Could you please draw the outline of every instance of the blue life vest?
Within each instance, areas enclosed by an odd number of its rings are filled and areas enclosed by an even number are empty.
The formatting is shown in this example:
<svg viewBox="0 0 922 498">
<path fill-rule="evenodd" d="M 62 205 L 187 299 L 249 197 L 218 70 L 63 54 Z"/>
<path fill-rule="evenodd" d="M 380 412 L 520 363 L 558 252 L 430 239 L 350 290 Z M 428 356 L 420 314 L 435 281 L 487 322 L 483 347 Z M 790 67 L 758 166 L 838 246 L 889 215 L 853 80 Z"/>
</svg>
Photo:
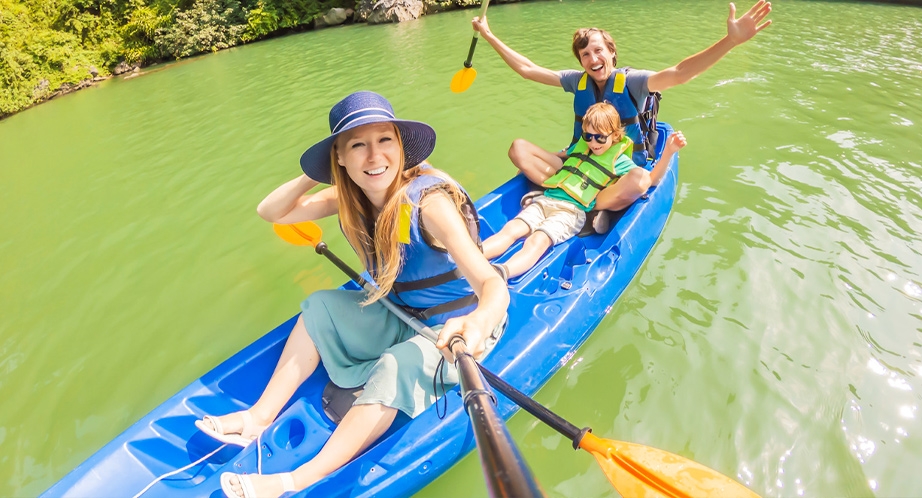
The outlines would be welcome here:
<svg viewBox="0 0 922 498">
<path fill-rule="evenodd" d="M 396 279 L 390 294 L 391 299 L 407 308 L 428 326 L 446 323 L 449 318 L 468 314 L 476 308 L 478 299 L 472 288 L 463 276 L 452 258 L 445 249 L 429 246 L 424 228 L 421 224 L 419 204 L 424 195 L 447 181 L 443 177 L 429 174 L 421 174 L 407 187 L 407 195 L 410 201 L 409 242 L 403 246 L 404 256 L 402 268 Z M 468 197 L 466 203 L 461 206 L 461 214 L 467 223 L 472 239 L 479 245 L 479 220 L 472 201 Z"/>
<path fill-rule="evenodd" d="M 634 163 L 640 166 L 646 166 L 648 161 L 655 156 L 654 149 L 657 139 L 655 121 L 658 109 L 659 93 L 652 93 L 648 101 L 652 100 L 651 110 L 640 114 L 626 87 L 626 78 L 627 68 L 620 68 L 613 71 L 606 83 L 604 92 L 600 95 L 597 85 L 584 72 L 578 84 L 574 99 L 575 123 L 571 147 L 579 141 L 582 131 L 582 119 L 589 107 L 599 102 L 607 102 L 614 106 L 618 113 L 626 136 L 635 143 L 631 156 Z M 643 104 L 647 108 L 647 101 Z"/>
</svg>

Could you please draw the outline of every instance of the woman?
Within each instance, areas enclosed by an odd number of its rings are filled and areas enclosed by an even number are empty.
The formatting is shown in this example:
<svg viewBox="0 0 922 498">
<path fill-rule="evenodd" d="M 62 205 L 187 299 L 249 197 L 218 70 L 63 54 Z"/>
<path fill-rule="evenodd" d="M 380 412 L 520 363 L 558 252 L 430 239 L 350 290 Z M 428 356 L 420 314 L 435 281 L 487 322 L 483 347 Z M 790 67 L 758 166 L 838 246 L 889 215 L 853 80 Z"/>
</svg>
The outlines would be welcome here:
<svg viewBox="0 0 922 498">
<path fill-rule="evenodd" d="M 302 314 L 290 334 L 276 368 L 262 396 L 250 409 L 219 417 L 208 416 L 195 423 L 201 430 L 224 442 L 246 445 L 266 428 L 322 359 L 332 381 L 341 388 L 366 387 L 318 454 L 290 474 L 264 475 L 222 474 L 222 488 L 230 497 L 278 496 L 287 491 L 304 489 L 350 461 L 386 431 L 399 410 L 414 418 L 434 402 L 433 379 L 450 336 L 462 335 L 475 357 L 484 355 L 502 333 L 509 296 L 504 283 L 480 252 L 476 218 L 470 199 L 451 178 L 423 163 L 435 147 L 435 130 L 423 123 L 397 119 L 387 99 L 371 92 L 356 92 L 336 104 L 329 112 L 331 135 L 308 149 L 300 159 L 304 174 L 280 186 L 261 202 L 257 212 L 269 222 L 292 223 L 338 215 L 341 228 L 379 288 L 370 295 L 357 291 L 331 290 L 315 292 L 302 303 Z M 379 299 L 386 296 L 414 310 L 426 324 L 441 330 L 438 345 L 433 345 L 384 308 Z M 457 383 L 457 375 L 452 366 L 445 373 L 446 383 Z M 321 182 L 333 185 L 310 195 L 306 193 Z"/>
</svg>

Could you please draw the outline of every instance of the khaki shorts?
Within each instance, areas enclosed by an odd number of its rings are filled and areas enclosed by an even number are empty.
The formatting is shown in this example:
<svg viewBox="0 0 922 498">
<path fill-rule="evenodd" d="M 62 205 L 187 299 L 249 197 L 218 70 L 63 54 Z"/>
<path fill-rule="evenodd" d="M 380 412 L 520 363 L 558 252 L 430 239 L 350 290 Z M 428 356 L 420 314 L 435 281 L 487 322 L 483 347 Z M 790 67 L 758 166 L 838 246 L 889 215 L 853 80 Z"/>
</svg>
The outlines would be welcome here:
<svg viewBox="0 0 922 498">
<path fill-rule="evenodd" d="M 542 195 L 534 198 L 533 202 L 524 208 L 516 217 L 528 225 L 532 233 L 536 231 L 544 232 L 551 240 L 554 246 L 577 235 L 585 223 L 586 219 L 586 213 L 574 204 L 566 201 L 555 199 Z"/>
</svg>

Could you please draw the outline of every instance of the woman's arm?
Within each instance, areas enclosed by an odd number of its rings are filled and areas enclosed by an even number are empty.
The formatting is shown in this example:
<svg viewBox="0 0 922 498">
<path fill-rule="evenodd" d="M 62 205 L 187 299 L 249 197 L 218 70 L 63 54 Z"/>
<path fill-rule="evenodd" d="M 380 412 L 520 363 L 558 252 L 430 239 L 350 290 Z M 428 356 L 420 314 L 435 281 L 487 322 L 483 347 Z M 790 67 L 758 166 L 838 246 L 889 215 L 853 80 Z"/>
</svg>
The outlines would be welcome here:
<svg viewBox="0 0 922 498">
<path fill-rule="evenodd" d="M 771 12 L 771 3 L 764 0 L 759 0 L 740 18 L 736 19 L 735 5 L 730 2 L 730 9 L 727 21 L 727 35 L 708 48 L 683 60 L 677 65 L 658 72 L 650 76 L 648 80 L 648 87 L 650 92 L 661 92 L 671 87 L 686 83 L 711 67 L 728 53 L 733 48 L 747 41 L 753 37 L 760 31 L 771 24 L 771 20 L 758 24 Z"/>
<path fill-rule="evenodd" d="M 444 349 L 448 346 L 448 338 L 459 333 L 464 338 L 469 350 L 476 358 L 484 352 L 485 341 L 505 316 L 510 300 L 508 290 L 505 283 L 489 263 L 470 236 L 467 226 L 454 203 L 446 194 L 436 191 L 424 198 L 420 207 L 422 220 L 426 228 L 433 237 L 446 248 L 479 298 L 479 302 L 475 310 L 467 315 L 450 319 L 441 330 L 437 347 Z"/>
<path fill-rule="evenodd" d="M 650 173 L 651 185 L 655 186 L 660 183 L 673 156 L 679 150 L 687 145 L 687 141 L 681 131 L 675 131 L 669 138 L 665 145 L 663 154 Z"/>
<path fill-rule="evenodd" d="M 278 187 L 265 198 L 257 207 L 258 214 L 267 221 L 286 224 L 323 218 L 337 213 L 338 209 L 336 187 L 328 187 L 314 194 L 305 194 L 320 183 L 302 174 L 302 175 Z"/>
<path fill-rule="evenodd" d="M 527 58 L 516 52 L 507 46 L 492 33 L 487 22 L 486 15 L 482 18 L 476 16 L 472 21 L 473 28 L 488 42 L 507 64 L 513 70 L 521 76 L 526 79 L 552 86 L 561 87 L 560 78 L 558 72 L 544 68 L 535 64 Z"/>
</svg>

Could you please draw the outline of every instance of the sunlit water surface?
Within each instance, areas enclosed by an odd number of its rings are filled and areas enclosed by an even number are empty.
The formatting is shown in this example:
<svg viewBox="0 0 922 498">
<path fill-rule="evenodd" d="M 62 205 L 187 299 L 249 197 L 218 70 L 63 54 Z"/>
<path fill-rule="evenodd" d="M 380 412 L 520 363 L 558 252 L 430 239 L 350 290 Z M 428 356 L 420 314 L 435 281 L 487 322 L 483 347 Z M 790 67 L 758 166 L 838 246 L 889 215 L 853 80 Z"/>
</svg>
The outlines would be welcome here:
<svg viewBox="0 0 922 498">
<path fill-rule="evenodd" d="M 537 396 L 538 401 L 599 435 L 667 449 L 735 477 L 765 496 L 918 496 L 922 487 L 922 381 L 922 243 L 922 148 L 918 145 L 922 120 L 922 9 L 902 6 L 832 2 L 777 3 L 773 26 L 696 80 L 666 93 L 660 117 L 685 132 L 690 144 L 681 154 L 680 186 L 672 217 L 646 265 L 593 336 Z M 518 79 L 484 43 L 473 60 L 479 75 L 470 90 L 457 96 L 447 86 L 467 52 L 472 11 L 443 14 L 400 25 L 344 27 L 284 37 L 157 68 L 131 81 L 116 80 L 55 100 L 0 122 L 0 304 L 0 495 L 35 496 L 169 396 L 297 311 L 297 304 L 309 291 L 338 285 L 344 277 L 318 257 L 279 242 L 253 209 L 270 189 L 299 173 L 298 154 L 326 133 L 329 106 L 348 92 L 366 88 L 388 95 L 401 116 L 429 121 L 440 134 L 433 160 L 479 197 L 514 173 L 505 155 L 511 140 L 521 136 L 551 149 L 566 143 L 571 109 L 566 93 Z M 491 6 L 491 27 L 510 45 L 548 68 L 576 68 L 568 43 L 574 28 L 596 23 L 615 33 L 622 65 L 662 69 L 719 39 L 724 29 L 724 2 L 569 1 Z M 612 490 L 590 456 L 572 451 L 569 442 L 523 413 L 511 420 L 510 429 L 549 496 L 609 496 Z M 472 454 L 419 496 L 485 496 L 476 456 Z M 339 255 L 350 251 L 333 223 L 325 222 L 326 239 Z"/>
</svg>

